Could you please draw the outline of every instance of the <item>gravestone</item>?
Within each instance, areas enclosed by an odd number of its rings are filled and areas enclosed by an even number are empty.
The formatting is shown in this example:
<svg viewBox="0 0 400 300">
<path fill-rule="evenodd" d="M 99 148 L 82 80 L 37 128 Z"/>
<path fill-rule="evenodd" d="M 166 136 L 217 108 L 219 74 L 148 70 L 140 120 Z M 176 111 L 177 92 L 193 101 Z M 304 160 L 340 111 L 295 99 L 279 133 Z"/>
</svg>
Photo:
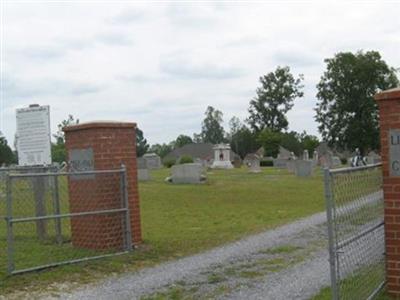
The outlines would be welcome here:
<svg viewBox="0 0 400 300">
<path fill-rule="evenodd" d="M 294 173 L 295 173 L 296 167 L 295 162 L 296 164 L 296 160 L 291 159 L 289 160 L 288 160 L 286 165 L 289 172 Z"/>
<path fill-rule="evenodd" d="M 277 159 L 273 159 L 273 166 L 277 168 L 283 168 L 281 169 L 287 168 L 287 163 L 289 160 L 289 158 L 275 158 Z"/>
<path fill-rule="evenodd" d="M 148 167 L 147 166 L 147 161 L 143 157 L 139 157 L 138 159 L 137 157 L 137 166 L 138 180 L 141 181 L 146 181 L 150 180 L 150 176 Z"/>
<path fill-rule="evenodd" d="M 367 156 L 367 160 L 368 164 L 376 164 L 381 162 L 382 160 L 380 155 L 373 151 L 369 152 Z"/>
<path fill-rule="evenodd" d="M 239 155 L 235 155 L 233 160 L 233 164 L 235 168 L 240 168 L 242 164 L 242 161 Z"/>
<path fill-rule="evenodd" d="M 232 169 L 233 167 L 230 158 L 231 147 L 227 144 L 218 144 L 213 147 L 214 153 L 214 160 L 212 165 L 211 168 L 218 169 Z"/>
<path fill-rule="evenodd" d="M 254 154 L 254 155 L 250 157 L 248 162 L 249 172 L 253 173 L 257 173 L 261 172 L 260 163 L 260 159 L 258 155 Z"/>
<path fill-rule="evenodd" d="M 308 150 L 304 150 L 303 153 L 303 160 L 309 160 L 309 154 Z"/>
<path fill-rule="evenodd" d="M 295 172 L 296 176 L 301 177 L 308 177 L 312 175 L 313 169 L 313 165 L 312 161 L 308 160 L 309 161 L 301 160 L 296 160 L 295 163 Z"/>
<path fill-rule="evenodd" d="M 174 165 L 171 169 L 171 176 L 169 181 L 170 181 L 175 184 L 197 184 L 201 183 L 205 181 L 205 177 L 201 174 L 203 174 L 203 167 L 201 164 L 197 163 L 187 163 L 189 164 Z"/>
<path fill-rule="evenodd" d="M 339 157 L 337 156 L 332 156 L 332 167 L 335 168 L 340 167 L 341 165 L 341 161 Z"/>
<path fill-rule="evenodd" d="M 143 158 L 146 160 L 147 164 L 147 168 L 151 170 L 154 169 L 159 169 L 162 167 L 161 158 L 155 153 L 147 153 L 143 155 Z"/>
</svg>

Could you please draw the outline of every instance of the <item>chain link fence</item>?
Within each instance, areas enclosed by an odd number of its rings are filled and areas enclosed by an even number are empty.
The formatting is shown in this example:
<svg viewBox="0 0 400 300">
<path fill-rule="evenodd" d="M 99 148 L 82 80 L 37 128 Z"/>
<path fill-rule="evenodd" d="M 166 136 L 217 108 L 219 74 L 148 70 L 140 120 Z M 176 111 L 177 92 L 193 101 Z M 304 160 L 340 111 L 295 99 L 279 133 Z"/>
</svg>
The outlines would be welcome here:
<svg viewBox="0 0 400 300">
<path fill-rule="evenodd" d="M 362 167 L 331 170 L 326 169 L 324 175 L 327 211 L 332 292 L 334 299 L 349 299 L 353 300 L 362 299 L 371 299 L 383 288 L 385 281 L 385 252 L 384 229 L 384 206 L 382 186 L 382 175 L 381 164 Z"/>
<path fill-rule="evenodd" d="M 66 172 L 52 168 L 37 168 L 31 169 L 25 168 L 11 169 L 1 174 L 0 197 L 0 214 L 6 222 L 0 228 L 0 267 L 6 269 L 8 274 L 15 274 L 63 264 L 71 263 L 125 253 L 132 249 L 126 179 L 126 170 L 123 166 L 121 169 L 113 170 Z"/>
</svg>

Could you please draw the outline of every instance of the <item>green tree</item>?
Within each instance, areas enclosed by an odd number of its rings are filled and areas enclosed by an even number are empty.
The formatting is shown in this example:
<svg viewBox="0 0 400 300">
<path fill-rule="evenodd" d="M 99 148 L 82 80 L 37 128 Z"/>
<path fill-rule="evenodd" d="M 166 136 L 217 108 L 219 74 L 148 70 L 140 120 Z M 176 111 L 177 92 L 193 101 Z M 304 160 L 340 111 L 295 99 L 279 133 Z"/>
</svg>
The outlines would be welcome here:
<svg viewBox="0 0 400 300">
<path fill-rule="evenodd" d="M 142 130 L 137 127 L 136 128 L 136 149 L 137 157 L 140 157 L 144 155 L 148 150 L 150 146 L 148 145 L 147 141 L 144 137 L 144 134 Z"/>
<path fill-rule="evenodd" d="M 231 135 L 230 142 L 231 149 L 243 158 L 249 153 L 253 153 L 261 147 L 261 143 L 257 139 L 257 133 L 251 131 L 247 126 L 243 125 Z"/>
<path fill-rule="evenodd" d="M 55 162 L 61 163 L 66 161 L 67 159 L 67 155 L 65 145 L 65 137 L 64 133 L 62 129 L 67 126 L 79 124 L 79 119 L 75 120 L 73 116 L 68 114 L 68 118 L 64 120 L 60 123 L 57 125 L 58 129 L 56 134 L 53 135 L 54 139 L 55 137 L 56 142 L 51 144 L 52 161 Z"/>
<path fill-rule="evenodd" d="M 294 99 L 303 97 L 302 87 L 303 75 L 299 75 L 296 79 L 291 73 L 289 67 L 280 67 L 278 66 L 276 70 L 265 75 L 260 78 L 261 87 L 257 88 L 255 97 L 250 102 L 250 106 L 248 110 L 250 115 L 247 121 L 250 125 L 252 129 L 258 132 L 266 128 L 279 132 L 288 128 L 288 121 L 286 117 L 286 114 L 293 106 Z"/>
<path fill-rule="evenodd" d="M 223 119 L 223 115 L 221 111 L 217 110 L 211 106 L 208 106 L 205 113 L 205 118 L 202 123 L 202 132 L 201 130 L 202 141 L 206 143 L 211 143 L 216 144 L 220 143 L 224 141 L 224 130 L 222 125 Z"/>
<path fill-rule="evenodd" d="M 395 69 L 388 66 L 377 51 L 359 51 L 355 53 L 344 52 L 336 54 L 333 58 L 325 59 L 327 66 L 318 86 L 316 113 L 315 119 L 319 124 L 318 128 L 323 138 L 332 147 L 342 150 L 353 150 L 358 147 L 364 153 L 370 149 L 379 149 L 379 129 L 377 105 L 372 97 L 379 91 L 395 87 L 399 84 Z"/>
<path fill-rule="evenodd" d="M 307 150 L 309 154 L 309 157 L 313 157 L 313 153 L 320 143 L 319 139 L 315 136 L 311 135 L 309 135 L 304 131 L 300 136 L 301 143 L 302 147 L 303 150 Z"/>
<path fill-rule="evenodd" d="M 160 156 L 162 158 L 163 158 L 169 153 L 173 150 L 173 148 L 171 144 L 167 144 L 163 143 L 164 144 L 156 144 L 152 145 L 149 149 L 149 152 L 153 152 Z"/>
<path fill-rule="evenodd" d="M 281 143 L 282 139 L 282 134 L 278 132 L 272 130 L 268 128 L 266 128 L 260 132 L 258 136 L 258 141 L 260 142 L 264 149 L 264 156 L 270 156 L 275 157 L 278 155 L 279 151 L 279 147 Z"/>
<path fill-rule="evenodd" d="M 235 140 L 234 137 L 241 129 L 243 125 L 238 117 L 234 116 L 229 120 L 229 123 L 230 131 L 227 137 L 231 144 L 231 149 L 233 149 L 235 153 L 239 154 L 239 142 L 237 138 Z"/>
<path fill-rule="evenodd" d="M 281 138 L 280 145 L 285 148 L 291 152 L 292 152 L 298 156 L 302 155 L 303 149 L 300 136 L 301 135 L 294 131 L 290 131 L 292 132 L 281 133 Z"/>
<path fill-rule="evenodd" d="M 182 135 L 179 135 L 175 141 L 175 148 L 179 148 L 182 147 L 187 144 L 192 144 L 193 142 L 192 138 L 189 136 L 181 134 Z"/>
<path fill-rule="evenodd" d="M 0 132 L 0 166 L 4 165 L 8 165 L 16 162 L 16 159 L 14 154 L 12 150 L 9 146 L 6 139 Z"/>
</svg>

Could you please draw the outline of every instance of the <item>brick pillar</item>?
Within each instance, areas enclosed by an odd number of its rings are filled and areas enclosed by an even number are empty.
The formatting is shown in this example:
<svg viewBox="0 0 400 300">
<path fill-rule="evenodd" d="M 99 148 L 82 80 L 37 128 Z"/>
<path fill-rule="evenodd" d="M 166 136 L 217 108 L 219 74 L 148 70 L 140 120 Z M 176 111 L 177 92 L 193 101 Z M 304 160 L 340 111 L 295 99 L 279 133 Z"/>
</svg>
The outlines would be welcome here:
<svg viewBox="0 0 400 300">
<path fill-rule="evenodd" d="M 383 168 L 384 213 L 385 227 L 386 257 L 387 279 L 387 290 L 391 295 L 400 297 L 400 88 L 396 88 L 378 93 L 375 97 L 379 107 L 381 152 Z"/>
<path fill-rule="evenodd" d="M 75 125 L 64 128 L 68 161 L 73 165 L 82 166 L 87 169 L 101 170 L 120 169 L 122 163 L 127 167 L 127 184 L 132 238 L 133 244 L 142 242 L 139 200 L 137 181 L 136 136 L 136 123 L 102 122 L 93 122 Z M 94 176 L 90 175 L 70 176 L 69 181 L 69 199 L 71 212 L 75 212 L 121 208 L 121 196 L 120 175 L 99 175 Z M 77 247 L 97 249 L 121 248 L 123 237 L 121 222 L 123 216 L 119 213 L 115 215 L 98 215 L 72 218 L 71 223 L 72 244 Z"/>
</svg>

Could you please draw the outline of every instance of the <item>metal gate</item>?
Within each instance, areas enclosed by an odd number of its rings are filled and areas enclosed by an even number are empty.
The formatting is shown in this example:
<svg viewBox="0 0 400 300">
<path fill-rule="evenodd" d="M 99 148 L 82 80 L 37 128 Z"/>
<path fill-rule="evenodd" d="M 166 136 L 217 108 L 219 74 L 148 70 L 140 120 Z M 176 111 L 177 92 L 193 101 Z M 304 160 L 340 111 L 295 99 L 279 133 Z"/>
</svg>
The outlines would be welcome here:
<svg viewBox="0 0 400 300">
<path fill-rule="evenodd" d="M 385 283 L 385 252 L 384 229 L 384 213 L 381 163 L 362 167 L 337 169 L 333 170 L 325 169 L 324 174 L 328 227 L 331 282 L 333 299 L 349 299 L 353 300 L 362 299 L 372 299 L 381 290 Z"/>
<path fill-rule="evenodd" d="M 33 172 L 19 172 L 12 170 L 5 174 L 3 189 L 0 205 L 0 216 L 3 215 L 6 222 L 0 229 L 0 269 L 7 268 L 8 274 L 15 274 L 59 265 L 72 263 L 122 254 L 132 250 L 126 170 L 123 165 L 120 169 L 71 172 L 56 171 L 45 169 Z"/>
</svg>

